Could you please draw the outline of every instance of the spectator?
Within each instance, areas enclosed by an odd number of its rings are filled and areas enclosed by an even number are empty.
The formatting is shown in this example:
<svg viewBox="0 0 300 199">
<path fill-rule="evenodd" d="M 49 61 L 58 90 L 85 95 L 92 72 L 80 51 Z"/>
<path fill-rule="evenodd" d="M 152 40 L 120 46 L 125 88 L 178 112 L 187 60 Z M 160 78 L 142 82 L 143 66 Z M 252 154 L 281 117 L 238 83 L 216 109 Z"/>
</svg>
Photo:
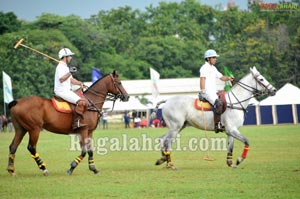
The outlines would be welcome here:
<svg viewBox="0 0 300 199">
<path fill-rule="evenodd" d="M 148 120 L 144 117 L 143 117 L 140 123 L 140 127 L 143 128 L 148 127 Z"/>
<path fill-rule="evenodd" d="M 134 118 L 134 124 L 135 128 L 140 128 L 140 126 L 141 120 L 139 116 L 138 116 Z"/>
<path fill-rule="evenodd" d="M 124 118 L 125 128 L 130 128 L 130 119 L 129 115 L 127 111 L 124 112 L 124 116 L 123 120 Z"/>
<path fill-rule="evenodd" d="M 152 122 L 152 127 L 158 128 L 156 127 L 161 127 L 161 123 L 159 119 L 157 118 L 155 118 Z"/>
<path fill-rule="evenodd" d="M 102 115 L 103 129 L 108 129 L 108 115 L 107 111 L 104 111 Z"/>
</svg>

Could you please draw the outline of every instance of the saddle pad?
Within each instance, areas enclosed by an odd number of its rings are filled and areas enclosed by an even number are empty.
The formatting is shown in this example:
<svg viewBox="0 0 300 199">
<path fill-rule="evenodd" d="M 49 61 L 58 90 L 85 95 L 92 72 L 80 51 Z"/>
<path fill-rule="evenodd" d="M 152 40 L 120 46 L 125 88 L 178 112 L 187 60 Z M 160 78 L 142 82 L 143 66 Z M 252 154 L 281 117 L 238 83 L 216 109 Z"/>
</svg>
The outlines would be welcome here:
<svg viewBox="0 0 300 199">
<path fill-rule="evenodd" d="M 54 98 L 51 99 L 51 100 L 54 107 L 57 111 L 65 113 L 71 113 L 72 111 L 71 107 L 69 103 L 65 101 L 59 101 Z"/>
<path fill-rule="evenodd" d="M 209 111 L 213 110 L 211 108 L 211 105 L 207 102 L 203 102 L 198 99 L 195 99 L 194 103 L 194 107 L 198 110 Z"/>
</svg>

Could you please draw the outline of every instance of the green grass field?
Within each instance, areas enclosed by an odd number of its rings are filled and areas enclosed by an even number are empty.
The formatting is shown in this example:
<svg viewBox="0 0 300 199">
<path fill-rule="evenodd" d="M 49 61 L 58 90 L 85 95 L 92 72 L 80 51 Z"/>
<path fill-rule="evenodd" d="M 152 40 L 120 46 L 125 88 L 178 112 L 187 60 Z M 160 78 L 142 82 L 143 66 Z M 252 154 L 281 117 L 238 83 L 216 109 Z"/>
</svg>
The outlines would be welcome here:
<svg viewBox="0 0 300 199">
<path fill-rule="evenodd" d="M 70 198 L 74 199 L 83 198 L 192 198 L 300 198 L 300 125 L 280 125 L 278 126 L 249 126 L 241 128 L 241 132 L 248 138 L 251 144 L 247 159 L 236 169 L 229 168 L 226 164 L 226 151 L 210 151 L 209 155 L 216 161 L 204 161 L 205 151 L 197 150 L 173 151 L 173 160 L 179 169 L 175 171 L 167 169 L 162 166 L 154 166 L 155 161 L 160 157 L 160 152 L 156 151 L 139 150 L 135 142 L 125 142 L 123 138 L 127 136 L 140 143 L 143 136 L 154 139 L 165 133 L 167 129 L 123 129 L 97 130 L 94 134 L 94 139 L 97 146 L 94 154 L 97 169 L 101 170 L 101 174 L 95 175 L 88 169 L 87 157 L 82 161 L 71 176 L 66 176 L 66 171 L 74 158 L 79 155 L 80 151 L 72 151 L 71 137 L 45 132 L 41 132 L 37 150 L 51 175 L 45 177 L 39 169 L 27 150 L 28 136 L 26 136 L 20 145 L 16 154 L 15 164 L 17 177 L 11 177 L 6 170 L 8 153 L 8 147 L 13 137 L 13 133 L 0 133 L 0 198 Z M 181 134 L 181 145 L 186 147 L 190 139 L 200 139 L 205 137 L 204 132 L 193 128 L 187 128 Z M 243 144 L 235 141 L 234 160 L 242 153 Z M 216 134 L 210 131 L 208 134 L 210 138 L 225 138 L 225 134 Z M 112 142 L 116 138 L 123 141 L 119 146 Z M 104 138 L 109 140 L 104 147 L 99 147 Z M 98 154 L 100 150 L 108 149 L 106 156 Z M 117 151 L 118 147 L 127 150 L 123 151 Z"/>
</svg>

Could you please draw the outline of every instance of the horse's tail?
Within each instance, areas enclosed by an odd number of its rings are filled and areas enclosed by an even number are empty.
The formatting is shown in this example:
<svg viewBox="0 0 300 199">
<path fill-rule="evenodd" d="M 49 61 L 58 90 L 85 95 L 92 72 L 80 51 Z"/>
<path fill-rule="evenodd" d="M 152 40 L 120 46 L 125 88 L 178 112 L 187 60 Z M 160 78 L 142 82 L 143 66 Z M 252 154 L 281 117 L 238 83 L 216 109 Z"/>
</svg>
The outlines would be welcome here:
<svg viewBox="0 0 300 199">
<path fill-rule="evenodd" d="M 151 119 L 155 119 L 156 118 L 156 114 L 158 110 L 158 107 L 162 104 L 166 102 L 168 100 L 163 100 L 159 102 L 158 102 L 156 106 L 150 116 Z"/>
<path fill-rule="evenodd" d="M 14 100 L 8 104 L 8 108 L 10 109 L 16 105 L 18 103 L 16 102 L 18 101 Z"/>
</svg>

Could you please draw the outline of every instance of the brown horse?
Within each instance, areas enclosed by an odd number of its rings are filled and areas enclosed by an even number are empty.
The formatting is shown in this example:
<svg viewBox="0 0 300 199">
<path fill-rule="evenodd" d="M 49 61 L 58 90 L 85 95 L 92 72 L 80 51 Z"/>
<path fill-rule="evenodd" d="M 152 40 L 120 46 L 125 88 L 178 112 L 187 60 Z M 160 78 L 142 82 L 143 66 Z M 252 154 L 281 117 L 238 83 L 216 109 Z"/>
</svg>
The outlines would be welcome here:
<svg viewBox="0 0 300 199">
<path fill-rule="evenodd" d="M 48 175 L 49 173 L 39 155 L 36 151 L 36 147 L 40 132 L 42 128 L 55 133 L 68 135 L 69 134 L 76 134 L 80 136 L 81 154 L 72 161 L 71 167 L 67 172 L 70 176 L 73 171 L 85 156 L 87 152 L 89 157 L 88 159 L 89 169 L 96 174 L 99 171 L 94 167 L 93 151 L 91 145 L 92 135 L 97 126 L 98 121 L 101 116 L 102 107 L 105 100 L 110 100 L 114 101 L 119 98 L 123 101 L 128 101 L 129 97 L 126 91 L 123 87 L 115 70 L 113 73 L 105 76 L 97 81 L 82 93 L 88 102 L 88 108 L 84 115 L 84 122 L 88 125 L 73 131 L 72 126 L 72 113 L 62 113 L 57 111 L 52 104 L 51 99 L 47 99 L 39 96 L 32 96 L 24 98 L 11 102 L 9 105 L 11 117 L 15 130 L 15 135 L 9 147 L 8 172 L 15 177 L 15 169 L 14 164 L 15 154 L 18 146 L 27 132 L 29 133 L 29 142 L 27 148 L 36 162 L 39 168 L 43 171 L 44 175 Z"/>
</svg>

